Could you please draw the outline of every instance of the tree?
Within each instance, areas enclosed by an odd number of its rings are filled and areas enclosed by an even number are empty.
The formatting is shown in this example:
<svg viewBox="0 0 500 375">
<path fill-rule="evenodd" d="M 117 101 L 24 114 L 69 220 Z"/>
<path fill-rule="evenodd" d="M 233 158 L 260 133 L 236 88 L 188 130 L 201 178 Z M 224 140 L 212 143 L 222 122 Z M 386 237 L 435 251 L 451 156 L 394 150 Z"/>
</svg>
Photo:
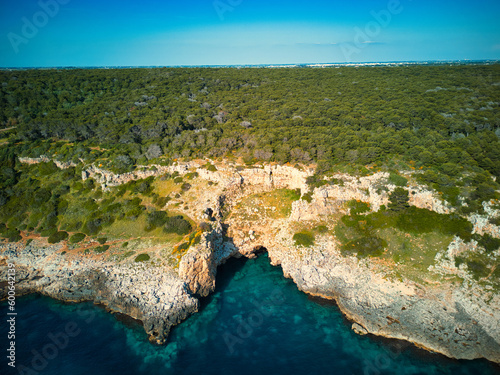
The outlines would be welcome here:
<svg viewBox="0 0 500 375">
<path fill-rule="evenodd" d="M 155 143 L 156 144 L 151 144 L 145 154 L 148 160 L 154 159 L 159 157 L 163 155 L 163 153 L 159 145 Z"/>
<path fill-rule="evenodd" d="M 393 211 L 398 212 L 403 210 L 409 207 L 409 196 L 408 191 L 400 187 L 398 187 L 390 194 L 389 198 L 390 202 L 388 205 L 388 208 Z"/>
</svg>

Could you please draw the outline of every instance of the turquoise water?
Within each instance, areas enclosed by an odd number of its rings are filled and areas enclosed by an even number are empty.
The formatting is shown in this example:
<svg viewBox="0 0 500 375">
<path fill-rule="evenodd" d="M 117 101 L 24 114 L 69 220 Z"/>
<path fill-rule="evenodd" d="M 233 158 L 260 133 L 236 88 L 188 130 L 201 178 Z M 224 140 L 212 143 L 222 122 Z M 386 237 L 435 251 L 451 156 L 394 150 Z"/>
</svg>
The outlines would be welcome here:
<svg viewBox="0 0 500 375">
<path fill-rule="evenodd" d="M 135 323 L 121 321 L 101 308 L 88 303 L 78 304 L 65 304 L 45 297 L 33 296 L 19 298 L 17 304 L 16 371 L 7 366 L 7 359 L 2 355 L 1 374 L 59 374 L 63 375 L 140 374 L 260 374 L 495 374 L 500 369 L 485 361 L 454 361 L 415 348 L 407 343 L 356 335 L 350 329 L 350 325 L 333 304 L 311 299 L 299 291 L 291 281 L 283 278 L 281 269 L 270 265 L 266 254 L 254 260 L 231 260 L 219 270 L 216 293 L 202 301 L 202 311 L 172 330 L 167 346 L 154 346 L 149 343 L 142 327 Z M 7 348 L 6 303 L 1 303 L 0 308 L 2 319 L 0 340 L 4 354 Z"/>
</svg>

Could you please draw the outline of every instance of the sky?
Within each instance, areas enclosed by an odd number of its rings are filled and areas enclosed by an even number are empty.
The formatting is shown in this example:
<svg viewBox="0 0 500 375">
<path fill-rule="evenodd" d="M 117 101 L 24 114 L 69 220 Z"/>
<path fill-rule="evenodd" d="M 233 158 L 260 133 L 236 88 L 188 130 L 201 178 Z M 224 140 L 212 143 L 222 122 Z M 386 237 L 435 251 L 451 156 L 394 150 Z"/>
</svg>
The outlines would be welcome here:
<svg viewBox="0 0 500 375">
<path fill-rule="evenodd" d="M 286 0 L 135 0 L 0 0 L 0 67 L 111 66 L 239 65 L 256 64 L 288 64 L 446 60 L 471 60 L 500 59 L 500 0 L 465 0 L 312 0 L 302 1 Z"/>
</svg>

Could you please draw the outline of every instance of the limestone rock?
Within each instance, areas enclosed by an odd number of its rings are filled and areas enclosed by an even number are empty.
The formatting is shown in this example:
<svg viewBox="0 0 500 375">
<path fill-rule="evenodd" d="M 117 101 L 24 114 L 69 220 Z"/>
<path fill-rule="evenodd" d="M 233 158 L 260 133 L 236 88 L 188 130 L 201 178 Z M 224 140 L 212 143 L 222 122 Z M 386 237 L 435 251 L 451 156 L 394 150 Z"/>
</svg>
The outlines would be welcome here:
<svg viewBox="0 0 500 375">
<path fill-rule="evenodd" d="M 353 323 L 351 328 L 356 334 L 361 335 L 366 335 L 368 332 L 365 328 L 360 325 L 356 323 Z"/>
<path fill-rule="evenodd" d="M 193 294 L 204 297 L 209 295 L 215 288 L 216 264 L 214 260 L 214 254 L 212 250 L 204 251 L 200 251 L 198 246 L 195 248 L 190 250 L 183 256 L 179 266 L 179 276 L 184 280 L 188 287 L 189 291 Z"/>
</svg>

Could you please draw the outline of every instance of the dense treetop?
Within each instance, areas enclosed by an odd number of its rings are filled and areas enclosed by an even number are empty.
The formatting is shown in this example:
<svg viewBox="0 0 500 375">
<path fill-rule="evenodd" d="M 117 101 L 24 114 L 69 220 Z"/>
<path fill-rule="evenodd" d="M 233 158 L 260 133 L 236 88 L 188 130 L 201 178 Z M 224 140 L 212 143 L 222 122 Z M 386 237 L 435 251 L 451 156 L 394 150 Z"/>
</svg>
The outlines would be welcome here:
<svg viewBox="0 0 500 375">
<path fill-rule="evenodd" d="M 403 166 L 425 171 L 425 181 L 444 190 L 455 187 L 465 177 L 496 189 L 491 176 L 500 177 L 500 65 L 455 65 L 376 67 L 302 68 L 180 68 L 0 71 L 0 122 L 4 128 L 16 127 L 3 135 L 10 141 L 11 153 L 28 156 L 54 155 L 63 160 L 103 161 L 108 168 L 123 172 L 146 162 L 178 158 L 242 156 L 246 162 L 267 161 L 300 163 L 319 162 L 319 172 L 325 172 L 333 166 L 362 168 L 373 164 L 394 168 Z M 458 193 L 448 191 L 450 200 L 454 200 Z"/>
</svg>

